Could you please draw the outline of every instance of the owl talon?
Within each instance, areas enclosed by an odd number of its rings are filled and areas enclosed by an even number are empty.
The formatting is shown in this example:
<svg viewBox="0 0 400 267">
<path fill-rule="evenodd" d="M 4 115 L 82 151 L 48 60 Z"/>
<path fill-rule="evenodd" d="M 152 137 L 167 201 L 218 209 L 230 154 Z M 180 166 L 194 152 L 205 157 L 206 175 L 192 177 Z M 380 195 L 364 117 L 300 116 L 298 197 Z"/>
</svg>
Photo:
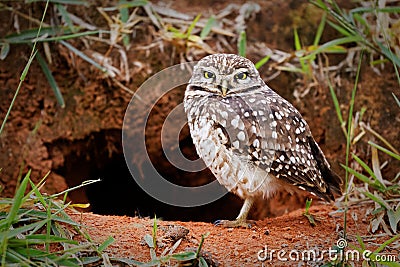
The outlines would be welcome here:
<svg viewBox="0 0 400 267">
<path fill-rule="evenodd" d="M 248 229 L 255 225 L 255 223 L 254 221 L 244 220 L 236 220 L 232 221 L 228 220 L 218 220 L 214 222 L 214 225 L 217 226 L 227 228 L 246 228 Z"/>
</svg>

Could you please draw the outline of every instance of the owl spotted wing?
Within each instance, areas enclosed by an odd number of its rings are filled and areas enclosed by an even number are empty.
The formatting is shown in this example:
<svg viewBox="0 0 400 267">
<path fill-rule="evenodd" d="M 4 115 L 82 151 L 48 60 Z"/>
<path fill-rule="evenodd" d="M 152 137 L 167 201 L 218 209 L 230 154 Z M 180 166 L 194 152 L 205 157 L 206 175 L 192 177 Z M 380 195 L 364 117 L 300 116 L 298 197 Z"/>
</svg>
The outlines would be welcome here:
<svg viewBox="0 0 400 267">
<path fill-rule="evenodd" d="M 217 115 L 211 116 L 215 123 L 215 129 L 220 129 L 223 134 L 221 136 L 221 144 L 225 145 L 227 149 L 231 151 L 245 162 L 250 162 L 256 165 L 263 163 L 265 165 L 272 164 L 274 153 L 274 146 L 271 146 L 271 131 L 270 126 L 266 124 L 268 119 L 258 119 L 257 116 L 266 116 L 270 113 L 268 105 L 263 105 L 263 107 L 256 110 L 250 106 L 262 95 L 251 94 L 251 97 L 234 96 L 218 100 L 216 108 L 219 111 Z M 270 146 L 263 150 L 261 141 L 265 141 L 270 139 Z"/>
<path fill-rule="evenodd" d="M 274 176 L 307 191 L 313 193 L 327 201 L 334 200 L 332 192 L 340 194 L 340 187 L 341 181 L 339 177 L 331 171 L 329 165 L 320 149 L 313 138 L 307 124 L 298 111 L 288 102 L 272 91 L 264 95 L 270 107 L 273 128 L 272 136 L 275 140 L 274 157 L 272 164 L 268 161 L 266 165 L 261 161 L 260 167 L 269 169 Z M 269 152 L 270 147 L 266 148 Z"/>
<path fill-rule="evenodd" d="M 272 91 L 266 91 L 225 98 L 211 96 L 206 100 L 209 108 L 203 110 L 199 113 L 205 117 L 210 117 L 215 131 L 219 133 L 221 144 L 231 151 L 238 157 L 266 171 L 279 179 L 315 194 L 328 201 L 334 199 L 332 192 L 340 193 L 340 178 L 330 170 L 329 165 L 320 149 L 313 138 L 307 124 L 297 110 L 288 102 Z M 210 109 L 218 112 L 210 113 Z"/>
</svg>

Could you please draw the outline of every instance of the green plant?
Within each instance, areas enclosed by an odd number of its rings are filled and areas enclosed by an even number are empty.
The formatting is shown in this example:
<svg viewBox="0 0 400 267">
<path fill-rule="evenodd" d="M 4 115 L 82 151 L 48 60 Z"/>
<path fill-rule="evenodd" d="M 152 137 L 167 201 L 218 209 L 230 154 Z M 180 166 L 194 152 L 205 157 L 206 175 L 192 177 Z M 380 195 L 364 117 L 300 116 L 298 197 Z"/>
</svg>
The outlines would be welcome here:
<svg viewBox="0 0 400 267">
<path fill-rule="evenodd" d="M 392 236 L 369 256 L 371 261 L 364 261 L 362 266 L 378 266 L 374 262 L 377 254 L 400 237 L 398 233 L 398 227 L 400 220 L 400 185 L 398 177 L 384 178 L 381 172 L 381 166 L 379 162 L 378 151 L 382 152 L 396 160 L 400 160 L 399 152 L 384 138 L 361 121 L 366 108 L 355 114 L 354 107 L 362 63 L 367 51 L 372 59 L 383 55 L 386 60 L 370 60 L 371 66 L 385 62 L 392 62 L 400 85 L 400 81 L 398 72 L 399 58 L 391 50 L 399 51 L 398 47 L 394 47 L 388 36 L 389 28 L 381 28 L 385 39 L 384 43 L 377 40 L 371 30 L 375 25 L 371 25 L 371 20 L 367 21 L 361 14 L 370 13 L 377 16 L 376 24 L 380 24 L 377 14 L 383 12 L 386 16 L 398 12 L 398 7 L 377 8 L 355 8 L 347 12 L 340 8 L 335 1 L 324 1 L 320 0 L 311 2 L 326 12 L 333 20 L 326 22 L 344 36 L 323 45 L 304 58 L 306 59 L 321 52 L 323 47 L 329 44 L 341 44 L 352 43 L 356 45 L 359 53 L 356 75 L 353 88 L 348 106 L 348 119 L 344 119 L 343 113 L 334 89 L 328 74 L 326 76 L 338 119 L 346 139 L 346 162 L 342 166 L 346 172 L 345 180 L 344 213 L 344 239 L 347 235 L 347 213 L 349 205 L 349 197 L 354 188 L 365 197 L 362 201 L 370 200 L 376 206 L 372 212 L 373 218 L 370 223 L 370 229 L 373 234 L 379 229 L 383 229 L 387 236 Z M 371 167 L 355 153 L 351 153 L 355 144 L 364 136 L 367 131 L 383 143 L 385 147 L 376 144 L 373 139 L 368 141 L 371 157 Z M 346 259 L 340 261 L 330 262 L 325 266 L 348 266 Z M 367 249 L 362 239 L 358 237 L 360 247 L 356 248 L 361 253 Z M 355 176 L 363 185 L 359 186 L 352 182 Z M 394 262 L 384 262 L 388 266 L 399 266 Z M 361 127 L 360 134 L 356 135 L 356 127 Z M 394 99 L 398 102 L 397 98 L 393 92 Z M 362 167 L 362 171 L 356 166 Z"/>
<path fill-rule="evenodd" d="M 151 261 L 143 263 L 138 263 L 138 266 L 170 266 L 173 262 L 177 262 L 178 264 L 182 264 L 182 266 L 195 266 L 204 267 L 209 266 L 201 253 L 201 250 L 205 239 L 209 234 L 202 235 L 199 245 L 195 251 L 187 251 L 183 252 L 175 253 L 175 249 L 176 250 L 180 244 L 182 239 L 180 239 L 174 243 L 171 247 L 166 249 L 158 257 L 156 252 L 158 247 L 157 242 L 157 229 L 158 229 L 156 216 L 154 218 L 152 232 L 152 234 L 147 234 L 144 236 L 144 240 L 147 245 L 150 249 L 150 253 Z"/>
<path fill-rule="evenodd" d="M 348 116 L 347 122 L 343 118 L 339 103 L 332 85 L 329 81 L 329 86 L 332 97 L 338 118 L 346 138 L 346 163 L 342 165 L 346 171 L 345 184 L 345 188 L 348 189 L 349 174 L 354 176 L 364 183 L 368 184 L 371 188 L 377 191 L 373 194 L 367 191 L 361 191 L 364 195 L 379 204 L 380 208 L 375 213 L 379 211 L 388 211 L 387 215 L 393 232 L 397 232 L 397 225 L 400 220 L 400 210 L 397 202 L 393 202 L 393 207 L 386 203 L 383 198 L 378 195 L 382 193 L 385 197 L 400 196 L 399 186 L 393 178 L 391 182 L 383 180 L 379 165 L 378 153 L 378 149 L 388 155 L 393 157 L 398 160 L 400 159 L 398 151 L 391 146 L 384 138 L 371 129 L 368 130 L 381 140 L 388 146 L 390 150 L 382 147 L 370 141 L 368 142 L 371 147 L 372 155 L 371 161 L 373 168 L 370 168 L 367 163 L 362 160 L 354 153 L 351 156 L 369 175 L 369 177 L 357 171 L 349 166 L 350 157 L 350 149 L 351 145 L 357 142 L 359 138 L 354 135 L 356 125 L 353 121 L 353 113 L 356 94 L 356 90 L 360 73 L 361 62 L 363 57 L 363 53 L 361 53 L 354 85 L 350 100 Z M 342 32 L 344 31 L 343 27 L 348 28 L 347 35 L 349 37 L 353 36 L 349 33 L 356 34 L 359 38 L 361 35 L 360 30 L 355 28 L 354 24 L 350 23 L 355 21 L 349 19 L 349 17 L 345 15 L 343 11 L 339 12 L 340 8 L 335 5 L 335 12 L 325 6 L 322 6 L 326 9 L 342 24 L 340 26 L 330 23 L 335 28 Z M 362 46 L 371 48 L 374 45 L 364 40 L 359 41 Z M 355 10 L 349 12 L 356 18 L 360 19 L 356 14 Z M 383 223 L 383 215 L 379 215 L 380 222 Z M 321 6 L 321 1 L 316 2 Z M 380 51 L 383 55 L 385 51 Z M 347 192 L 345 200 L 347 202 Z M 372 227 L 376 230 L 378 227 Z M 374 51 L 377 51 L 376 46 Z M 347 129 L 344 127 L 347 124 Z"/>
<path fill-rule="evenodd" d="M 241 56 L 246 57 L 246 53 L 247 39 L 246 32 L 243 30 L 242 30 L 239 35 L 238 42 L 238 54 Z"/>
<path fill-rule="evenodd" d="M 52 58 L 49 54 L 49 42 L 67 40 L 100 33 L 100 31 L 80 31 L 79 27 L 73 25 L 64 5 L 68 4 L 81 5 L 87 5 L 87 2 L 83 1 L 61 1 L 63 2 L 47 0 L 41 20 L 39 21 L 15 10 L 11 7 L 4 4 L 0 4 L 0 8 L 14 13 L 25 18 L 38 25 L 38 28 L 34 28 L 26 30 L 22 30 L 18 33 L 10 34 L 1 39 L 0 43 L 1 51 L 1 60 L 5 59 L 9 53 L 12 45 L 17 45 L 26 44 L 30 45 L 33 43 L 31 58 L 28 62 L 28 68 L 35 56 L 38 61 L 48 81 L 50 86 L 53 91 L 60 106 L 65 108 L 65 102 L 55 79 L 46 61 L 36 49 L 37 43 L 42 43 L 46 54 L 46 58 Z M 51 26 L 45 23 L 44 20 L 50 2 L 55 5 L 62 17 L 66 22 L 68 26 Z M 26 73 L 25 70 L 21 77 L 25 78 Z"/>
<path fill-rule="evenodd" d="M 213 51 L 204 41 L 211 31 L 216 22 L 215 17 L 212 16 L 208 18 L 201 31 L 194 34 L 194 30 L 198 23 L 201 17 L 201 14 L 198 14 L 188 26 L 186 29 L 179 29 L 172 26 L 167 26 L 162 30 L 162 34 L 163 38 L 167 40 L 187 48 L 194 47 L 204 51 L 208 53 L 213 53 Z"/>
<path fill-rule="evenodd" d="M 400 60 L 399 55 L 393 52 L 393 50 L 399 53 L 400 49 L 399 44 L 393 40 L 396 38 L 396 24 L 389 25 L 390 15 L 397 16 L 400 10 L 399 6 L 385 6 L 386 1 L 380 2 L 378 7 L 376 2 L 372 2 L 364 1 L 364 6 L 354 8 L 347 12 L 338 5 L 335 0 L 329 1 L 318 0 L 310 2 L 325 11 L 333 19 L 327 23 L 344 36 L 325 44 L 311 54 L 310 56 L 318 53 L 327 45 L 331 43 L 344 44 L 354 42 L 367 49 L 373 55 L 383 55 L 387 60 L 393 64 L 397 78 L 400 84 L 400 78 L 398 70 L 400 66 Z M 371 60 L 371 66 L 382 63 L 381 59 Z M 385 20 L 386 24 L 383 24 Z"/>
<path fill-rule="evenodd" d="M 390 179 L 385 179 L 382 175 L 379 162 L 378 151 L 382 152 L 396 160 L 400 160 L 400 156 L 397 150 L 385 139 L 369 127 L 362 123 L 362 115 L 366 110 L 361 110 L 359 118 L 356 121 L 354 117 L 354 106 L 356 95 L 356 90 L 360 74 L 362 56 L 362 52 L 359 61 L 353 89 L 351 95 L 347 121 L 344 120 L 338 100 L 331 84 L 329 83 L 330 90 L 338 118 L 346 139 L 346 163 L 341 165 L 346 171 L 345 181 L 344 216 L 344 236 L 346 239 L 347 221 L 347 213 L 349 205 L 349 197 L 351 188 L 355 188 L 359 192 L 365 197 L 364 201 L 369 199 L 374 203 L 375 207 L 372 212 L 373 218 L 370 223 L 370 230 L 373 234 L 381 227 L 387 235 L 392 236 L 389 240 L 381 244 L 379 248 L 374 251 L 369 255 L 370 261 L 363 260 L 363 266 L 378 266 L 374 262 L 377 256 L 384 248 L 400 238 L 398 231 L 398 227 L 400 220 L 400 184 L 397 176 Z M 371 151 L 371 167 L 363 160 L 354 153 L 351 153 L 352 147 L 359 141 L 366 131 L 370 132 L 371 134 L 384 143 L 387 148 L 381 146 L 372 141 L 368 141 L 369 148 Z M 329 263 L 325 266 L 348 266 L 345 260 Z M 365 251 L 366 247 L 361 238 L 357 238 L 361 247 L 356 249 L 361 253 Z M 354 176 L 361 182 L 366 185 L 358 186 L 349 182 L 354 180 L 349 177 Z M 398 266 L 398 264 L 392 261 L 380 262 L 386 266 Z M 358 125 L 362 128 L 361 134 L 355 135 L 355 129 Z M 357 170 L 354 166 L 355 163 L 363 169 L 363 172 Z M 351 160 L 355 161 L 351 165 Z"/>
<path fill-rule="evenodd" d="M 371 231 L 374 232 L 381 226 L 389 235 L 397 233 L 400 220 L 400 195 L 400 184 L 397 176 L 390 180 L 383 179 L 379 166 L 378 149 L 388 155 L 391 156 L 397 160 L 400 160 L 400 155 L 369 141 L 372 151 L 371 156 L 372 168 L 369 167 L 367 163 L 354 154 L 352 155 L 354 160 L 360 165 L 369 176 L 364 175 L 364 174 L 346 166 L 343 166 L 348 172 L 356 177 L 362 182 L 368 185 L 370 189 L 360 189 L 360 192 L 365 196 L 375 202 L 375 209 L 372 213 L 375 217 L 371 222 Z M 385 217 L 389 223 L 389 228 L 386 223 Z"/>
<path fill-rule="evenodd" d="M 316 221 L 319 221 L 319 219 L 317 218 L 309 212 L 309 208 L 310 208 L 312 203 L 312 199 L 308 199 L 306 200 L 305 213 L 304 211 L 303 216 L 305 216 L 308 220 L 311 225 L 312 226 L 316 226 Z"/>
<path fill-rule="evenodd" d="M 69 191 L 97 181 L 89 181 L 79 186 L 51 196 L 43 195 L 39 190 L 44 184 L 46 176 L 36 185 L 30 180 L 30 170 L 22 181 L 13 198 L 0 198 L 0 240 L 1 262 L 1 266 L 81 266 L 99 262 L 106 264 L 108 258 L 104 251 L 114 240 L 111 236 L 99 246 L 91 240 L 90 236 L 83 231 L 80 224 L 72 220 L 66 211 L 73 205 L 57 200 L 58 195 L 66 197 Z M 73 232 L 77 233 L 84 242 L 79 242 L 73 239 L 72 240 Z M 25 194 L 29 186 L 33 188 Z"/>
<path fill-rule="evenodd" d="M 356 250 L 365 257 L 362 261 L 362 266 L 373 266 L 371 267 L 379 266 L 398 267 L 400 265 L 397 261 L 398 256 L 394 253 L 390 253 L 384 254 L 385 258 L 382 260 L 381 256 L 383 255 L 382 253 L 385 248 L 400 238 L 400 235 L 395 235 L 397 236 L 392 237 L 381 244 L 378 248 L 373 251 L 368 250 L 366 245 L 362 239 L 359 235 L 356 235 L 357 241 L 360 247 L 355 246 L 351 246 L 351 248 Z"/>
<path fill-rule="evenodd" d="M 333 40 L 322 44 L 320 43 L 323 32 L 324 32 L 327 21 L 327 14 L 324 14 L 319 24 L 312 44 L 306 45 L 302 44 L 301 37 L 297 28 L 294 29 L 294 45 L 295 51 L 290 53 L 285 53 L 281 51 L 276 51 L 270 50 L 266 56 L 255 64 L 258 69 L 269 60 L 274 54 L 276 63 L 272 67 L 278 71 L 292 72 L 301 74 L 308 80 L 313 79 L 316 83 L 318 79 L 316 76 L 320 73 L 317 71 L 319 67 L 316 62 L 318 55 L 335 54 L 344 54 L 348 52 L 348 49 L 343 45 L 354 42 L 354 38 L 340 39 Z M 245 54 L 246 42 L 244 34 L 241 39 L 239 35 L 238 44 L 238 53 L 241 55 Z"/>
</svg>

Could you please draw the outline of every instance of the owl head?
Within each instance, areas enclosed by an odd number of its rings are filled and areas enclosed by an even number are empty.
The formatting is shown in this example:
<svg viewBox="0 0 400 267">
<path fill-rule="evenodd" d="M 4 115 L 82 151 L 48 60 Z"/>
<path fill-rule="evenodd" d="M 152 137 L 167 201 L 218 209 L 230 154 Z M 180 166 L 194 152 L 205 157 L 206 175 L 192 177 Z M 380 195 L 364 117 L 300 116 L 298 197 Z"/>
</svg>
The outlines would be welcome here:
<svg viewBox="0 0 400 267">
<path fill-rule="evenodd" d="M 253 63 L 249 60 L 243 57 L 233 54 L 215 54 L 207 56 L 200 60 L 194 68 L 187 90 L 199 90 L 224 97 L 231 95 L 239 94 L 243 92 L 248 92 L 249 90 L 253 90 L 265 85 Z"/>
</svg>

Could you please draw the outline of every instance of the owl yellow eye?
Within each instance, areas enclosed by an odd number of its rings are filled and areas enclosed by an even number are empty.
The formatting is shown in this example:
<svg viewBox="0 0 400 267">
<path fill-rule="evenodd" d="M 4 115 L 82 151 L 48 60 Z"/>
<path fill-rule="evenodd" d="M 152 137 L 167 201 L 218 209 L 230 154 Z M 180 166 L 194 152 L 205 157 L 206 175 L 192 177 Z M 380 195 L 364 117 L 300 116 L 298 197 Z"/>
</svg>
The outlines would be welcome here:
<svg viewBox="0 0 400 267">
<path fill-rule="evenodd" d="M 204 73 L 204 77 L 207 79 L 211 79 L 215 77 L 215 74 L 213 72 L 205 71 Z"/>
<path fill-rule="evenodd" d="M 244 72 L 239 72 L 241 73 L 236 74 L 236 79 L 240 80 L 244 80 L 248 78 L 248 73 Z"/>
</svg>

